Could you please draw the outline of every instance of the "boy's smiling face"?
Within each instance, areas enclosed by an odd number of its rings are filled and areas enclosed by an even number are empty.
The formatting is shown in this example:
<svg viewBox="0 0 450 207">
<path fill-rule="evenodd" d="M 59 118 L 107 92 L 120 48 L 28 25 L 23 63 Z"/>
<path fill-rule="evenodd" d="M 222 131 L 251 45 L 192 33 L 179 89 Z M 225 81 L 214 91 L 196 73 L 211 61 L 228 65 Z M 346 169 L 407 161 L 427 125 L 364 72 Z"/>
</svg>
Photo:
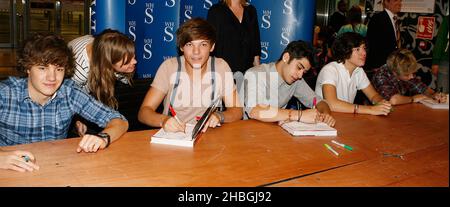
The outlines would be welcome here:
<svg viewBox="0 0 450 207">
<path fill-rule="evenodd" d="M 57 65 L 50 64 L 48 65 L 35 65 L 31 67 L 31 68 L 27 70 L 28 76 L 28 87 L 29 95 L 32 100 L 43 105 L 54 95 L 61 85 L 64 79 L 65 71 L 64 67 L 57 66 Z"/>
</svg>

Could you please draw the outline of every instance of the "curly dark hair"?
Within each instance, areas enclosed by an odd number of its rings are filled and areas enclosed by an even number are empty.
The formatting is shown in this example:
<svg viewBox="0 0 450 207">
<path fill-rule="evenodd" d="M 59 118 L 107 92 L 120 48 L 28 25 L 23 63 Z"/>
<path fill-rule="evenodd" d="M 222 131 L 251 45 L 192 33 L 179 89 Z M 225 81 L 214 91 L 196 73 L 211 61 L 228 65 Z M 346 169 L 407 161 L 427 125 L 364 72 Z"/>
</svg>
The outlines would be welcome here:
<svg viewBox="0 0 450 207">
<path fill-rule="evenodd" d="M 74 72 L 74 55 L 71 49 L 67 45 L 65 41 L 60 36 L 52 35 L 37 34 L 32 36 L 25 40 L 21 48 L 17 52 L 18 59 L 18 63 L 17 70 L 22 73 L 26 73 L 32 66 L 39 65 L 47 65 L 51 64 L 59 66 L 64 67 L 65 71 L 65 77 L 71 77 Z"/>
<path fill-rule="evenodd" d="M 353 48 L 357 48 L 364 44 L 366 45 L 366 40 L 360 34 L 353 32 L 346 32 L 337 38 L 334 42 L 332 46 L 332 53 L 335 60 L 340 63 L 340 62 L 344 62 L 346 59 L 350 59 L 350 58 L 352 54 Z"/>
</svg>

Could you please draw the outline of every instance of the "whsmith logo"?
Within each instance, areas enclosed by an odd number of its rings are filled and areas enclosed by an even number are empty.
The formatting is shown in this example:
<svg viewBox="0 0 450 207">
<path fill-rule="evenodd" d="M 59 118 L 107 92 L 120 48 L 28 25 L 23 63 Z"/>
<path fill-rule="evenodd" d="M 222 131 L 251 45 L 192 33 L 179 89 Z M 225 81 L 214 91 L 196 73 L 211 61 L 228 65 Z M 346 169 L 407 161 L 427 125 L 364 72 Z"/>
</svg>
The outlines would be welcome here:
<svg viewBox="0 0 450 207">
<path fill-rule="evenodd" d="M 146 7 L 145 12 L 145 17 L 144 22 L 147 24 L 152 24 L 154 19 L 153 15 L 154 3 L 146 3 L 145 6 Z"/>
<path fill-rule="evenodd" d="M 163 56 L 163 60 L 167 60 L 168 59 L 173 58 L 173 56 Z"/>
<path fill-rule="evenodd" d="M 128 0 L 128 4 L 130 5 L 134 5 L 136 2 L 136 0 Z"/>
<path fill-rule="evenodd" d="M 185 9 L 184 14 L 186 20 L 185 21 L 192 18 L 193 9 L 193 5 L 185 5 Z"/>
<path fill-rule="evenodd" d="M 165 6 L 170 8 L 175 6 L 176 3 L 175 0 L 166 0 L 165 5 Z"/>
<path fill-rule="evenodd" d="M 262 19 L 261 28 L 265 29 L 269 29 L 271 26 L 270 17 L 271 19 L 271 10 L 263 10 L 263 11 Z"/>
<path fill-rule="evenodd" d="M 269 42 L 261 42 L 261 60 L 267 60 L 269 56 L 268 52 L 269 50 Z"/>
<path fill-rule="evenodd" d="M 152 55 L 152 50 L 151 52 L 152 44 L 152 39 L 144 39 L 144 48 L 143 59 L 147 59 L 145 60 L 151 59 Z"/>
<path fill-rule="evenodd" d="M 287 46 L 290 41 L 291 29 L 290 27 L 283 27 L 282 30 L 280 44 L 286 46 Z"/>
<path fill-rule="evenodd" d="M 174 36 L 173 32 L 174 32 L 175 23 L 173 22 L 165 22 L 164 25 L 165 25 L 164 32 L 164 37 L 163 35 L 164 42 L 172 42 L 174 40 Z"/>
<path fill-rule="evenodd" d="M 133 41 L 136 41 L 136 33 L 135 35 L 136 29 L 136 21 L 128 21 L 128 30 L 129 34 L 133 37 Z"/>
<path fill-rule="evenodd" d="M 208 9 L 214 4 L 210 1 L 212 0 L 205 0 L 203 6 L 204 9 Z"/>
<path fill-rule="evenodd" d="M 95 9 L 92 9 L 91 16 L 91 29 L 92 33 L 94 33 L 95 35 L 96 31 L 96 16 L 95 18 L 96 12 L 96 8 L 95 10 L 96 4 L 96 0 L 93 0 L 91 3 L 91 8 L 93 8 Z"/>
<path fill-rule="evenodd" d="M 292 4 L 292 0 L 285 0 L 283 4 L 284 8 L 283 10 L 283 14 L 287 14 L 288 15 L 293 14 Z"/>
</svg>

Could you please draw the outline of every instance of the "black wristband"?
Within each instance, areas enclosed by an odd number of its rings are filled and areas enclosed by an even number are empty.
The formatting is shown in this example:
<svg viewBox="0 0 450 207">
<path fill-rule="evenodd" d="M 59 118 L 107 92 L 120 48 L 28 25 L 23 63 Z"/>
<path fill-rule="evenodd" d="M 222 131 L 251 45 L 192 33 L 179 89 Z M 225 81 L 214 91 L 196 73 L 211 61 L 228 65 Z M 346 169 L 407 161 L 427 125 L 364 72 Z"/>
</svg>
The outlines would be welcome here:
<svg viewBox="0 0 450 207">
<path fill-rule="evenodd" d="M 110 137 L 110 135 L 106 133 L 102 132 L 101 132 L 97 134 L 97 136 L 105 140 L 106 140 L 106 144 L 105 148 L 107 148 L 110 144 L 110 140 L 111 142 Z"/>
</svg>

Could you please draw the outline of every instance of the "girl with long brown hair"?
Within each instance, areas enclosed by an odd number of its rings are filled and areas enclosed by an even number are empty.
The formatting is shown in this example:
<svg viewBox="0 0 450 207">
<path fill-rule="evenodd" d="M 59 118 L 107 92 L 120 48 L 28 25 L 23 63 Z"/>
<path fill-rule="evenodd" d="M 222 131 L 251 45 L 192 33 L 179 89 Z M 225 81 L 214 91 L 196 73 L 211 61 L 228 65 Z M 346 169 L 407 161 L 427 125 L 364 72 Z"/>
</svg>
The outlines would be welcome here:
<svg viewBox="0 0 450 207">
<path fill-rule="evenodd" d="M 87 35 L 72 40 L 69 45 L 73 50 L 75 54 L 75 73 L 72 79 L 85 91 L 106 105 L 117 110 L 118 106 L 116 98 L 114 96 L 114 89 L 115 81 L 118 80 L 126 84 L 131 84 L 131 79 L 134 73 L 136 61 L 135 56 L 135 49 L 134 42 L 125 35 L 115 30 L 107 29 L 95 36 Z"/>
<path fill-rule="evenodd" d="M 71 47 L 75 55 L 75 71 L 72 79 L 86 92 L 90 94 L 96 99 L 106 105 L 114 109 L 118 109 L 118 102 L 114 95 L 115 91 L 115 84 L 117 79 L 125 84 L 131 85 L 136 63 L 135 54 L 135 46 L 133 41 L 125 35 L 118 31 L 110 29 L 106 29 L 101 33 L 95 36 L 87 35 L 77 38 L 67 44 Z M 81 119 L 75 123 L 79 135 L 83 136 L 88 129 L 87 125 L 92 129 L 97 127 Z"/>
</svg>

